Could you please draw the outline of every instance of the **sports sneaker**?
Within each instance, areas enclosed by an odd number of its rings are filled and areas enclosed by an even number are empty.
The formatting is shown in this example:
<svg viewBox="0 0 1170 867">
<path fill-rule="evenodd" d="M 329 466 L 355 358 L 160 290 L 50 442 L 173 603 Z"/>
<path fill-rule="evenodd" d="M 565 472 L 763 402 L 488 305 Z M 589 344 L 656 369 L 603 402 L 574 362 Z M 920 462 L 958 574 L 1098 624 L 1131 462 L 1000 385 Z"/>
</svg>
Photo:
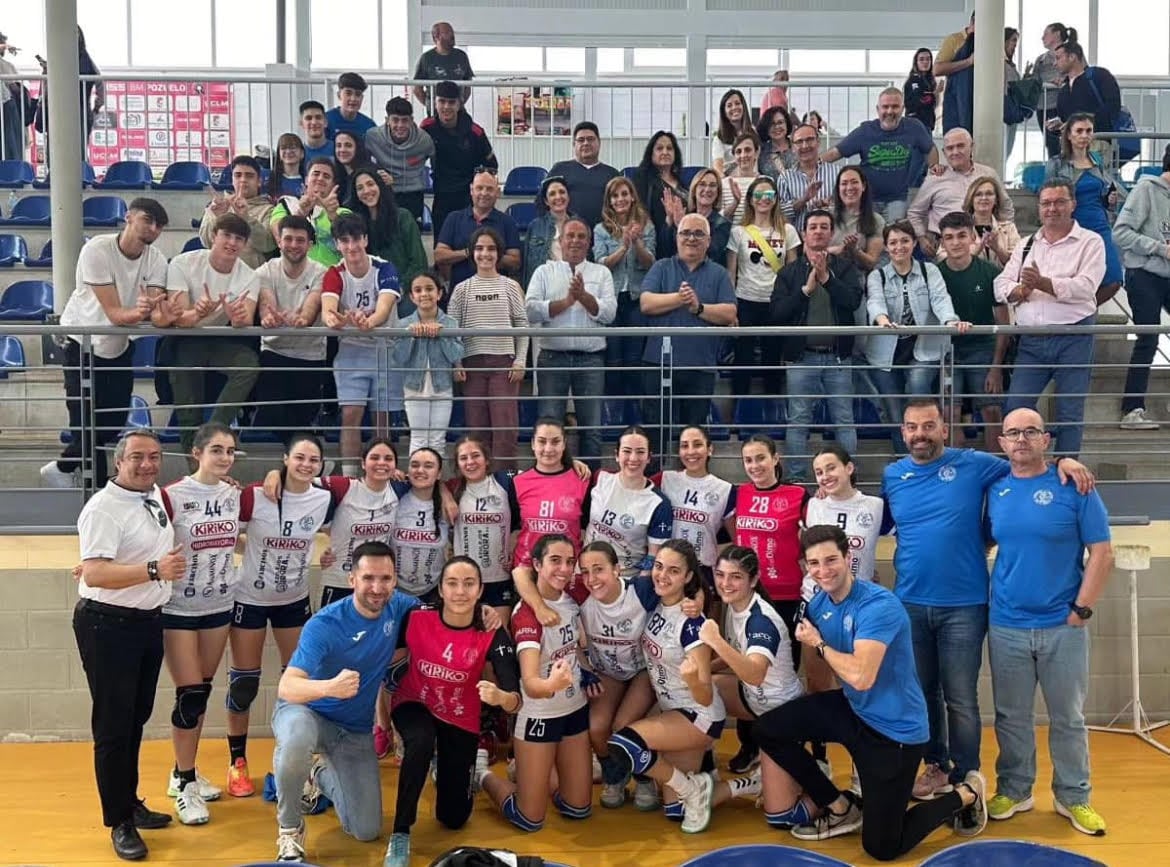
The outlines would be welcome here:
<svg viewBox="0 0 1170 867">
<path fill-rule="evenodd" d="M 931 800 L 938 796 L 952 791 L 953 787 L 949 780 L 948 772 L 944 770 L 936 763 L 926 764 L 924 772 L 916 779 L 912 791 L 912 798 L 920 801 Z"/>
<path fill-rule="evenodd" d="M 248 797 L 253 795 L 255 791 L 248 769 L 247 760 L 239 757 L 229 768 L 227 789 L 230 796 L 237 797 Z"/>
<path fill-rule="evenodd" d="M 606 808 L 613 809 L 619 808 L 623 806 L 626 800 L 627 791 L 625 786 L 617 783 L 611 784 L 603 783 L 600 798 L 601 806 Z"/>
<path fill-rule="evenodd" d="M 300 805 L 302 814 L 312 815 L 321 796 L 321 790 L 317 781 L 324 764 L 318 756 L 312 763 L 308 777 L 303 786 Z"/>
<path fill-rule="evenodd" d="M 762 785 L 761 769 L 757 767 L 748 775 L 734 779 L 729 781 L 732 797 L 754 799 L 761 795 Z"/>
<path fill-rule="evenodd" d="M 988 815 L 991 820 L 1006 820 L 1019 813 L 1030 811 L 1034 808 L 1034 800 L 1032 795 L 1017 801 L 1004 794 L 997 794 L 988 801 Z"/>
<path fill-rule="evenodd" d="M 858 771 L 856 765 L 853 763 L 851 770 L 850 790 L 859 797 L 862 795 L 861 783 Z"/>
<path fill-rule="evenodd" d="M 661 804 L 657 787 L 652 779 L 636 780 L 634 798 L 634 803 L 637 810 L 645 812 L 656 810 Z M 695 776 L 708 776 L 703 773 Z"/>
<path fill-rule="evenodd" d="M 176 812 L 180 823 L 187 825 L 199 825 L 207 823 L 210 817 L 206 804 L 200 794 L 198 782 L 194 781 L 187 784 L 175 799 Z"/>
<path fill-rule="evenodd" d="M 407 833 L 395 832 L 390 837 L 383 863 L 383 867 L 409 867 L 410 859 L 410 837 Z"/>
<path fill-rule="evenodd" d="M 490 773 L 489 755 L 486 749 L 477 749 L 472 778 L 473 789 L 476 793 L 482 789 L 482 781 L 487 774 Z"/>
<path fill-rule="evenodd" d="M 203 775 L 197 773 L 196 780 L 198 784 L 200 797 L 206 802 L 218 800 L 223 792 L 219 787 L 215 786 Z M 167 795 L 172 798 L 178 797 L 180 793 L 180 781 L 177 772 L 172 768 L 169 780 Z"/>
<path fill-rule="evenodd" d="M 53 460 L 41 467 L 39 473 L 43 487 L 66 489 L 80 487 L 80 474 L 79 469 L 68 473 L 59 469 L 57 461 Z"/>
<path fill-rule="evenodd" d="M 953 825 L 955 831 L 959 836 L 972 837 L 978 835 L 986 828 L 988 820 L 988 809 L 986 793 L 986 780 L 981 772 L 972 770 L 967 773 L 962 784 L 971 790 L 975 796 L 975 800 L 971 805 L 955 813 Z"/>
<path fill-rule="evenodd" d="M 687 774 L 688 779 L 692 784 L 689 795 L 679 793 L 683 806 L 683 816 L 681 827 L 684 833 L 698 833 L 704 831 L 709 825 L 711 819 L 713 804 L 713 782 L 710 776 L 704 773 Z"/>
<path fill-rule="evenodd" d="M 1136 408 L 1123 415 L 1119 425 L 1120 429 L 1125 430 L 1156 430 L 1160 427 L 1159 423 L 1147 417 L 1145 408 Z M 42 468 L 42 478 L 45 472 Z"/>
<path fill-rule="evenodd" d="M 728 770 L 735 775 L 745 775 L 760 765 L 760 757 L 758 748 L 750 748 L 742 744 L 738 751 L 728 762 Z"/>
<path fill-rule="evenodd" d="M 1066 806 L 1057 800 L 1054 800 L 1055 809 L 1058 814 L 1068 819 L 1074 828 L 1082 833 L 1092 836 L 1104 836 L 1106 832 L 1106 825 L 1104 819 L 1088 804 Z"/>
<path fill-rule="evenodd" d="M 300 827 L 290 829 L 278 828 L 277 849 L 277 861 L 284 862 L 303 862 L 305 854 L 304 844 L 305 840 L 305 829 L 303 823 Z"/>
<path fill-rule="evenodd" d="M 793 827 L 790 833 L 798 839 L 809 841 L 819 841 L 851 833 L 860 829 L 862 825 L 862 813 L 851 793 L 844 793 L 844 797 L 849 801 L 849 807 L 845 813 L 837 814 L 828 809 L 809 823 Z"/>
<path fill-rule="evenodd" d="M 394 740 L 391 734 L 379 725 L 375 724 L 373 731 L 374 750 L 377 758 L 380 760 L 387 758 L 391 753 L 394 747 Z"/>
</svg>

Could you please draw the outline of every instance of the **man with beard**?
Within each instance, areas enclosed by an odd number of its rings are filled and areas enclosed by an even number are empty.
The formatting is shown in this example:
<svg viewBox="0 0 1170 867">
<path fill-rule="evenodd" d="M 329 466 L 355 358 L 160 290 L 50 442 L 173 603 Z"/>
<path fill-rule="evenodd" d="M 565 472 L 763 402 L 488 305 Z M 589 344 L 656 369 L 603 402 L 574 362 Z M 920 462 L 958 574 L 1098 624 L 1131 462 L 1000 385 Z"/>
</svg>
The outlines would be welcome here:
<svg viewBox="0 0 1170 867">
<path fill-rule="evenodd" d="M 434 47 L 426 51 L 420 58 L 413 77 L 417 80 L 444 81 L 470 81 L 474 75 L 469 59 L 464 51 L 455 47 L 456 39 L 452 25 L 447 22 L 438 22 L 433 25 L 431 33 Z M 416 85 L 412 89 L 412 96 L 430 110 L 430 100 L 428 88 Z M 461 100 L 465 103 L 470 99 L 471 91 L 470 87 L 461 87 Z"/>
</svg>

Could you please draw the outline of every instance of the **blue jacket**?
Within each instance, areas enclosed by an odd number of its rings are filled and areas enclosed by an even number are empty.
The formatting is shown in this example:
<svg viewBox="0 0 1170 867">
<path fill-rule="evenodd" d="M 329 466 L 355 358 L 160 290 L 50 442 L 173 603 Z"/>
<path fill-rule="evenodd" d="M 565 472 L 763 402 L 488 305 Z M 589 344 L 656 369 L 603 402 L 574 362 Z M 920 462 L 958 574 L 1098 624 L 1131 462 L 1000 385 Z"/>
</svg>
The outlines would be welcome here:
<svg viewBox="0 0 1170 867">
<path fill-rule="evenodd" d="M 418 338 L 408 335 L 396 338 L 392 352 L 392 364 L 403 371 L 404 387 L 414 391 L 422 390 L 426 368 L 430 367 L 433 389 L 440 393 L 451 393 L 453 389 L 452 367 L 463 358 L 464 350 L 462 338 L 441 334 L 438 338 Z M 437 320 L 443 329 L 459 327 L 454 317 L 440 311 Z M 420 320 L 416 312 L 398 322 L 401 327 L 408 328 Z"/>
<path fill-rule="evenodd" d="M 916 325 L 923 326 L 951 323 L 958 319 L 941 273 L 934 264 L 914 261 L 906 280 L 911 307 Z M 897 276 L 892 263 L 888 263 L 870 273 L 867 282 L 867 314 L 870 324 L 874 324 L 880 315 L 886 314 L 893 323 L 900 323 L 903 309 L 902 279 Z M 883 334 L 868 336 L 865 349 L 867 359 L 872 366 L 886 370 L 891 369 L 900 333 L 891 331 Z M 919 335 L 915 342 L 913 356 L 918 362 L 937 362 L 950 348 L 950 337 L 946 335 Z"/>
<path fill-rule="evenodd" d="M 538 216 L 530 223 L 526 231 L 523 252 L 523 279 L 520 285 L 526 290 L 537 268 L 549 260 L 549 252 L 556 234 L 556 228 L 554 220 L 551 214 L 546 213 Z"/>
</svg>

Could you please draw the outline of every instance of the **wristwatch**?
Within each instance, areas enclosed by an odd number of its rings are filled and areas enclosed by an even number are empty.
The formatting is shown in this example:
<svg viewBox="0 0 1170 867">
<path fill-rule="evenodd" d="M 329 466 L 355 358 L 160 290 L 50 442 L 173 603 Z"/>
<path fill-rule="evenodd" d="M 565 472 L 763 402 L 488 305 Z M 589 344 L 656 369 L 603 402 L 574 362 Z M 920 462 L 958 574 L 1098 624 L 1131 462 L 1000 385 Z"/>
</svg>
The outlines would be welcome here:
<svg viewBox="0 0 1170 867">
<path fill-rule="evenodd" d="M 694 315 L 701 317 L 705 309 L 705 305 L 701 302 L 700 302 Z"/>
<path fill-rule="evenodd" d="M 160 581 L 159 565 L 157 560 L 154 560 L 147 562 L 146 567 L 148 578 L 153 581 Z"/>
<path fill-rule="evenodd" d="M 825 650 L 827 646 L 827 644 L 823 639 L 815 648 L 820 657 L 823 659 L 825 654 Z"/>
<path fill-rule="evenodd" d="M 1088 606 L 1078 606 L 1075 601 L 1069 603 L 1070 609 L 1077 614 L 1080 619 L 1087 621 L 1093 616 L 1093 609 Z"/>
</svg>

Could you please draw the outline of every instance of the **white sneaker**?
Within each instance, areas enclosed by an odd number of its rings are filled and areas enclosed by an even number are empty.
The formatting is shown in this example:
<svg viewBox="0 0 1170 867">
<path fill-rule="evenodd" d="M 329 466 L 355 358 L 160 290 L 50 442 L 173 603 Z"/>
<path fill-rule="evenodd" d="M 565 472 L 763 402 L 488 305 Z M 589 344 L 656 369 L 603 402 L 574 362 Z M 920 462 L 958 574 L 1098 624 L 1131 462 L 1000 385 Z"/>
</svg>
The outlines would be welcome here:
<svg viewBox="0 0 1170 867">
<path fill-rule="evenodd" d="M 732 796 L 738 798 L 746 798 L 754 800 L 762 794 L 762 775 L 759 765 L 748 775 L 729 781 Z"/>
<path fill-rule="evenodd" d="M 410 859 L 410 836 L 404 833 L 396 832 L 390 836 L 386 853 L 384 857 L 383 867 L 409 867 Z"/>
<path fill-rule="evenodd" d="M 473 769 L 472 782 L 474 791 L 479 792 L 482 788 L 482 780 L 490 771 L 489 756 L 485 749 L 481 748 L 477 750 L 475 763 Z"/>
<path fill-rule="evenodd" d="M 851 796 L 847 795 L 849 806 L 845 813 L 837 814 L 827 809 L 818 817 L 808 824 L 794 827 L 789 832 L 798 839 L 809 841 L 820 841 L 855 832 L 862 827 L 862 813 L 857 803 Z"/>
<path fill-rule="evenodd" d="M 634 799 L 635 806 L 639 811 L 648 812 L 657 810 L 661 804 L 657 786 L 653 780 L 647 779 L 636 781 Z M 707 776 L 703 774 L 698 776 Z"/>
<path fill-rule="evenodd" d="M 1146 417 L 1146 410 L 1143 408 L 1136 408 L 1124 414 L 1119 425 L 1120 429 L 1125 430 L 1156 430 L 1160 427 L 1159 423 L 1152 420 Z M 42 468 L 42 477 L 45 471 Z"/>
<path fill-rule="evenodd" d="M 53 460 L 41 467 L 39 473 L 43 487 L 63 489 L 80 487 L 80 471 L 75 471 L 67 473 L 59 469 L 57 461 Z"/>
<path fill-rule="evenodd" d="M 616 783 L 613 784 L 603 783 L 600 798 L 601 807 L 611 809 L 621 808 L 624 804 L 626 799 L 626 786 Z"/>
<path fill-rule="evenodd" d="M 856 765 L 854 763 L 851 770 L 851 778 L 850 789 L 856 796 L 860 797 L 862 793 L 861 782 Z"/>
<path fill-rule="evenodd" d="M 704 773 L 686 775 L 692 784 L 690 795 L 680 795 L 683 805 L 684 815 L 681 827 L 684 833 L 698 833 L 704 831 L 709 825 L 711 819 L 713 803 L 713 782 L 710 776 Z"/>
<path fill-rule="evenodd" d="M 325 765 L 319 756 L 314 759 L 307 779 L 303 786 L 301 797 L 301 812 L 306 815 L 311 815 L 315 809 L 321 796 L 321 790 L 317 782 L 318 776 Z"/>
<path fill-rule="evenodd" d="M 210 817 L 206 804 L 200 794 L 198 782 L 189 782 L 175 799 L 175 807 L 179 822 L 185 825 L 199 825 L 207 823 Z"/>
<path fill-rule="evenodd" d="M 277 843 L 277 861 L 286 862 L 303 862 L 305 854 L 304 844 L 305 840 L 305 829 L 303 823 L 300 827 L 291 829 L 279 828 Z"/>
<path fill-rule="evenodd" d="M 200 797 L 206 802 L 216 801 L 221 797 L 222 791 L 201 774 L 197 774 L 196 779 L 198 785 Z M 172 798 L 177 798 L 180 793 L 180 781 L 177 772 L 172 768 L 169 780 L 167 795 Z"/>
<path fill-rule="evenodd" d="M 596 754 L 592 754 L 592 765 L 593 783 L 595 784 L 603 782 L 603 776 L 601 764 Z"/>
</svg>

